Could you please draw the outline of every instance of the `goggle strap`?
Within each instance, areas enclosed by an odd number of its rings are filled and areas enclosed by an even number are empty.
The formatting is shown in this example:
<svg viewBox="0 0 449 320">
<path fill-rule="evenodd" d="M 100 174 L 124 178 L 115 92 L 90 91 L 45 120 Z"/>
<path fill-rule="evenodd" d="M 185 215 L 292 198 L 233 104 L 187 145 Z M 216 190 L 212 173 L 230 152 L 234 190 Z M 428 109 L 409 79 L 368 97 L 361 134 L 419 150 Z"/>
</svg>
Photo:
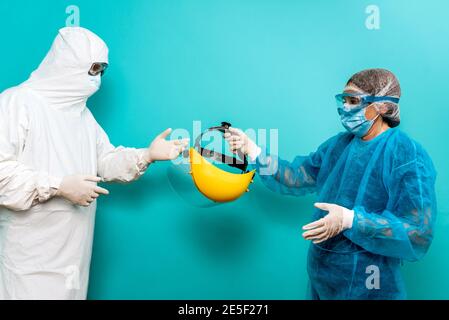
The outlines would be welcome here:
<svg viewBox="0 0 449 320">
<path fill-rule="evenodd" d="M 368 99 L 369 102 L 379 102 L 386 101 L 395 103 L 399 103 L 400 99 L 395 97 L 388 96 L 382 97 L 378 97 L 374 96 L 373 99 Z"/>
</svg>

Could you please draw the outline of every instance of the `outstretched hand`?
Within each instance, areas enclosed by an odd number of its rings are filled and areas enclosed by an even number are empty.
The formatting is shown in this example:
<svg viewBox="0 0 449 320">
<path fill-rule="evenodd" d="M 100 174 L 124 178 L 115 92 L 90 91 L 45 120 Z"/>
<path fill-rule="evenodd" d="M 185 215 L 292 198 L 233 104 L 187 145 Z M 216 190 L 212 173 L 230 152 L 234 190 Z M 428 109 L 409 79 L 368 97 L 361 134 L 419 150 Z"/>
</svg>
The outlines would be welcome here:
<svg viewBox="0 0 449 320">
<path fill-rule="evenodd" d="M 315 207 L 324 211 L 328 211 L 328 214 L 324 217 L 318 220 L 304 226 L 303 229 L 307 231 L 303 233 L 303 237 L 307 240 L 311 240 L 314 243 L 320 243 L 336 236 L 345 230 L 351 228 L 354 212 L 351 210 L 335 204 L 323 203 L 315 203 Z"/>
<path fill-rule="evenodd" d="M 173 130 L 170 127 L 160 134 L 153 140 L 146 153 L 146 159 L 148 163 L 153 163 L 151 162 L 158 161 L 173 160 L 177 158 L 187 147 L 190 139 L 165 140 Z"/>
</svg>

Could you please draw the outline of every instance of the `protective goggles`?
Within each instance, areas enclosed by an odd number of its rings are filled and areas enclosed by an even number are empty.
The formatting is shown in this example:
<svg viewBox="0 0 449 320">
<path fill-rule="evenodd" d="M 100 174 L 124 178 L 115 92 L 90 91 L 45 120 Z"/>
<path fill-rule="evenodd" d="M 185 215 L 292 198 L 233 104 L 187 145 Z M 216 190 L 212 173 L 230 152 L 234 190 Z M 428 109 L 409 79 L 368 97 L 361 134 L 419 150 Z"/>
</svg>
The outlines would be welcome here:
<svg viewBox="0 0 449 320">
<path fill-rule="evenodd" d="M 400 98 L 395 97 L 387 96 L 381 96 L 383 97 L 369 95 L 342 93 L 344 94 L 339 94 L 335 96 L 337 103 L 338 107 L 345 109 L 347 108 L 352 110 L 355 109 L 360 109 L 372 103 L 379 102 L 386 102 L 399 103 Z"/>
<path fill-rule="evenodd" d="M 101 74 L 102 77 L 108 67 L 108 64 L 106 63 L 93 63 L 88 73 L 88 74 L 92 76 L 96 76 L 100 74 Z"/>
</svg>

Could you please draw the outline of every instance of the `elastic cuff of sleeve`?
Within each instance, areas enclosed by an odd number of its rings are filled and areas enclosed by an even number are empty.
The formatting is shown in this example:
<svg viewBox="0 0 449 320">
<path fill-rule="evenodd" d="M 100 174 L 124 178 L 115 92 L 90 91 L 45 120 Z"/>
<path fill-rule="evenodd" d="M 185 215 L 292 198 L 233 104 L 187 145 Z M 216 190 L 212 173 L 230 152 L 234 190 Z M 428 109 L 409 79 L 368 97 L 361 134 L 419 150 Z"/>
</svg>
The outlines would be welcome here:
<svg viewBox="0 0 449 320">
<path fill-rule="evenodd" d="M 346 208 L 343 208 L 343 228 L 346 229 L 351 229 L 353 225 L 354 215 L 354 211 Z"/>
<path fill-rule="evenodd" d="M 277 156 L 273 156 L 267 153 L 266 148 L 264 147 L 259 148 L 261 149 L 256 159 L 255 168 L 257 171 L 259 175 L 272 175 L 276 173 L 278 169 L 278 160 Z"/>
<path fill-rule="evenodd" d="M 140 175 L 142 175 L 147 169 L 150 164 L 147 160 L 146 157 L 146 155 L 147 149 L 138 149 L 138 159 L 137 166 L 139 174 Z"/>
<path fill-rule="evenodd" d="M 62 182 L 62 178 L 60 177 L 54 177 L 50 176 L 49 179 L 49 184 L 50 188 L 56 189 L 60 189 L 59 188 Z"/>
<path fill-rule="evenodd" d="M 260 151 L 257 156 L 255 160 L 256 164 L 260 167 L 265 167 L 269 165 L 269 154 L 267 154 L 266 148 L 263 146 L 258 148 L 260 148 Z"/>
<path fill-rule="evenodd" d="M 45 181 L 45 183 L 39 186 L 38 189 L 38 202 L 41 203 L 46 201 L 55 196 L 61 184 L 62 180 L 63 179 L 59 177 L 49 176 L 45 174 L 45 175 L 42 176 L 41 181 Z"/>
</svg>

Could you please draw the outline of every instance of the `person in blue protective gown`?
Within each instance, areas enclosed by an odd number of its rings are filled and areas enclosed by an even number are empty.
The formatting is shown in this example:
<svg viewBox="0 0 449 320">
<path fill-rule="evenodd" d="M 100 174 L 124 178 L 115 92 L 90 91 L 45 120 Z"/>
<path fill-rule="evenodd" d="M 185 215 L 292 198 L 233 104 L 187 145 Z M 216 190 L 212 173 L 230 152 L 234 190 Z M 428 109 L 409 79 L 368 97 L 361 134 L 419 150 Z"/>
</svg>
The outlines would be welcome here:
<svg viewBox="0 0 449 320">
<path fill-rule="evenodd" d="M 312 222 L 304 227 L 303 237 L 312 242 L 309 249 L 307 270 L 310 280 L 310 299 L 406 299 L 406 292 L 400 269 L 402 261 L 417 261 L 425 255 L 433 239 L 433 229 L 436 216 L 435 183 L 436 173 L 431 159 L 421 145 L 397 128 L 400 122 L 399 103 L 401 92 L 399 82 L 392 72 L 382 69 L 370 69 L 355 74 L 348 82 L 343 93 L 336 96 L 340 118 L 347 131 L 330 138 L 308 156 L 298 156 L 291 162 L 283 160 L 261 149 L 239 129 L 231 128 L 226 137 L 233 151 L 240 150 L 252 159 L 263 183 L 270 189 L 281 194 L 299 196 L 316 191 L 318 198 Z"/>
</svg>

